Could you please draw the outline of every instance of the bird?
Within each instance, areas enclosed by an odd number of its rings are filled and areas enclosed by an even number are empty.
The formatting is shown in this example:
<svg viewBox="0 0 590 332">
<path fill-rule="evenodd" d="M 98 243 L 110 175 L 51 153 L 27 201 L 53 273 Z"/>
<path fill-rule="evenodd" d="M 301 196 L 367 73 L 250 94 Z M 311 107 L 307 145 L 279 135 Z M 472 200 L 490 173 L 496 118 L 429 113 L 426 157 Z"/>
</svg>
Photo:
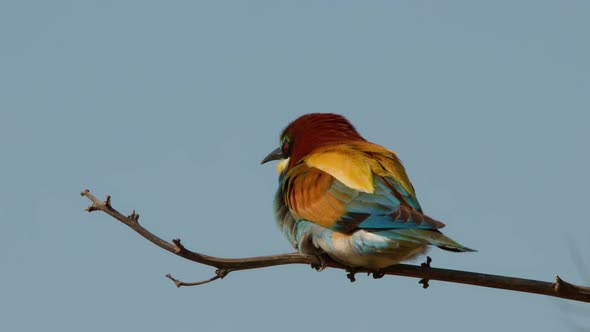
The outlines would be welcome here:
<svg viewBox="0 0 590 332">
<path fill-rule="evenodd" d="M 475 251 L 456 242 L 443 234 L 440 230 L 445 224 L 424 214 L 405 169 L 396 153 L 386 148 L 366 140 L 344 116 L 332 113 L 311 113 L 300 116 L 286 127 L 280 135 L 279 146 L 262 160 L 261 164 L 276 160 L 279 183 L 274 200 L 274 208 L 276 223 L 291 245 L 303 255 L 311 258 L 319 270 L 325 269 L 326 255 L 349 268 L 364 268 L 377 271 L 424 254 L 429 245 L 453 252 L 470 252 Z"/>
</svg>

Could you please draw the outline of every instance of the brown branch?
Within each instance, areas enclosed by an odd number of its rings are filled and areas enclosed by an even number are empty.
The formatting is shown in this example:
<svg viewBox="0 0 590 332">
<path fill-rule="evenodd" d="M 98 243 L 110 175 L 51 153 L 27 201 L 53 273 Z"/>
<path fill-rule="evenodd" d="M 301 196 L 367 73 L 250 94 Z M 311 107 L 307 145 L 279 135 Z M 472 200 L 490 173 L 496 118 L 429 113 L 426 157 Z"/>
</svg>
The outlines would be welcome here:
<svg viewBox="0 0 590 332">
<path fill-rule="evenodd" d="M 201 285 L 220 279 L 224 278 L 232 270 L 216 270 L 215 274 L 217 274 L 215 276 L 210 278 L 206 280 L 195 282 L 184 282 L 180 280 L 176 279 L 169 274 L 165 275 L 167 276 L 165 277 L 173 281 L 178 288 L 182 286 L 196 286 Z"/>
<path fill-rule="evenodd" d="M 348 277 L 354 282 L 354 275 L 359 272 L 373 273 L 375 278 L 385 275 L 393 275 L 420 278 L 424 288 L 426 288 L 429 280 L 435 280 L 508 290 L 532 293 L 585 302 L 590 302 L 590 287 L 579 286 L 564 281 L 557 275 L 555 283 L 495 275 L 447 269 L 433 268 L 426 264 L 419 266 L 400 264 L 389 267 L 378 272 L 360 268 L 353 269 L 327 258 L 324 266 L 349 271 Z M 93 203 L 85 211 L 101 211 L 120 221 L 154 244 L 174 254 L 194 262 L 217 268 L 216 275 L 209 279 L 197 282 L 183 282 L 167 275 L 178 287 L 200 285 L 222 278 L 234 271 L 262 268 L 266 267 L 291 264 L 314 264 L 312 260 L 297 253 L 283 254 L 236 259 L 214 257 L 187 250 L 178 238 L 169 243 L 150 232 L 139 224 L 139 215 L 133 210 L 129 216 L 125 216 L 112 207 L 110 196 L 104 201 L 100 201 L 87 190 L 80 193 Z"/>
</svg>

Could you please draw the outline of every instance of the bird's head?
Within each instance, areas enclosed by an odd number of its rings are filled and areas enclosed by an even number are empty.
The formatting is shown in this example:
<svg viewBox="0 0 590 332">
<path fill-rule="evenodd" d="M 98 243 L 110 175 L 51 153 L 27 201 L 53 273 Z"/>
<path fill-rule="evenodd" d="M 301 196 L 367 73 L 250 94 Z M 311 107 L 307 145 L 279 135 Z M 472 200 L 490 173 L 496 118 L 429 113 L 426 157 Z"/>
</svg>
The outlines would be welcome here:
<svg viewBox="0 0 590 332">
<path fill-rule="evenodd" d="M 266 156 L 261 163 L 263 164 L 272 160 L 279 160 L 278 171 L 282 173 L 292 167 L 305 157 L 318 148 L 355 141 L 364 140 L 364 139 L 347 119 L 340 115 L 331 113 L 312 113 L 301 116 L 287 126 L 282 132 L 280 136 L 279 147 Z"/>
</svg>

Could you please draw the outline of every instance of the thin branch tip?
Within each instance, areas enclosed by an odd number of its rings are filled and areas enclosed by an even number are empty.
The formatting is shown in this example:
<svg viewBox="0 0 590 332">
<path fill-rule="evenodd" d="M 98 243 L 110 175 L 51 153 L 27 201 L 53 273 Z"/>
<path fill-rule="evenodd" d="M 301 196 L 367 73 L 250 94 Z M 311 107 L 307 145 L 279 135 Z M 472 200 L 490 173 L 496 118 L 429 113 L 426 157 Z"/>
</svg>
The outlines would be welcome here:
<svg viewBox="0 0 590 332">
<path fill-rule="evenodd" d="M 421 267 L 425 269 L 429 269 L 431 268 L 432 258 L 429 256 L 427 256 L 425 262 L 421 263 Z M 417 283 L 422 284 L 423 289 L 427 289 L 429 287 L 429 283 L 430 279 L 428 278 L 423 278 Z"/>
<path fill-rule="evenodd" d="M 131 214 L 127 216 L 129 219 L 137 223 L 139 219 L 139 214 L 133 209 Z"/>
<path fill-rule="evenodd" d="M 422 284 L 422 288 L 425 289 L 427 289 L 429 286 L 429 279 L 423 278 L 424 279 L 420 279 L 419 284 Z"/>
<path fill-rule="evenodd" d="M 106 198 L 104 202 L 105 206 L 109 209 L 111 209 L 112 208 L 111 203 L 111 197 L 110 195 L 106 195 Z"/>
<path fill-rule="evenodd" d="M 575 285 L 569 283 L 564 280 L 558 275 L 556 275 L 555 278 L 554 288 L 557 293 L 571 291 L 577 288 Z"/>
<path fill-rule="evenodd" d="M 181 281 L 178 280 L 171 276 L 171 274 L 167 274 L 164 276 L 174 282 L 177 288 L 180 288 L 181 286 Z"/>
<path fill-rule="evenodd" d="M 224 272 L 223 274 L 219 273 L 217 273 L 221 270 L 217 270 L 219 271 L 216 271 L 216 275 L 208 279 L 202 281 L 194 282 L 184 282 L 180 280 L 176 279 L 169 274 L 165 274 L 167 275 L 165 277 L 169 279 L 175 284 L 177 288 L 179 288 L 183 286 L 197 286 L 209 283 L 216 280 L 221 279 L 226 276 L 229 272 Z"/>
<path fill-rule="evenodd" d="M 174 244 L 175 248 L 174 250 L 177 254 L 181 252 L 187 251 L 183 244 L 181 243 L 181 239 L 177 238 L 178 239 L 173 239 L 172 242 Z"/>
<path fill-rule="evenodd" d="M 560 278 L 558 274 L 556 274 L 555 277 L 555 290 L 558 291 L 559 291 L 559 287 L 563 284 L 563 280 Z"/>
<path fill-rule="evenodd" d="M 427 256 L 425 262 L 421 263 L 421 267 L 429 268 L 431 267 L 432 259 L 430 256 Z"/>
</svg>

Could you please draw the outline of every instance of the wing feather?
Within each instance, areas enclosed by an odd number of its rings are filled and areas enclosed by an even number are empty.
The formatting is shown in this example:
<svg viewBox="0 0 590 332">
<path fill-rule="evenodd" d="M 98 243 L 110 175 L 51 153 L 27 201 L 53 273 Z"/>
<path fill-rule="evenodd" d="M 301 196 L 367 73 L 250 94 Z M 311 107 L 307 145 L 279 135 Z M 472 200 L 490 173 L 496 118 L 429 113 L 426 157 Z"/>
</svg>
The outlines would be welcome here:
<svg viewBox="0 0 590 332">
<path fill-rule="evenodd" d="M 394 153 L 381 147 L 373 145 L 368 149 L 353 145 L 345 145 L 336 150 L 320 151 L 304 159 L 285 174 L 282 189 L 286 204 L 296 220 L 307 220 L 323 227 L 341 232 L 350 232 L 356 229 L 375 229 L 379 230 L 398 229 L 436 229 L 444 227 L 443 223 L 435 220 L 423 214 L 411 184 L 401 163 Z M 337 168 L 341 164 L 344 168 Z"/>
</svg>

